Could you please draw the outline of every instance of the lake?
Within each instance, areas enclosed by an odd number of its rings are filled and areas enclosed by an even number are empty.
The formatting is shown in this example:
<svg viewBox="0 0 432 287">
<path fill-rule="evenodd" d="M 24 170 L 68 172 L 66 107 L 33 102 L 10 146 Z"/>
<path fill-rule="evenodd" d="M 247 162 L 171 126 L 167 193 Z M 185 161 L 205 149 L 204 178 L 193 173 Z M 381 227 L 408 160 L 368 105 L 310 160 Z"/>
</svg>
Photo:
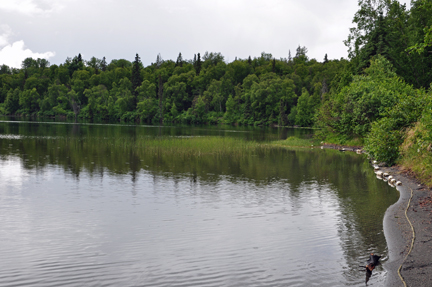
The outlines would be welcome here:
<svg viewBox="0 0 432 287">
<path fill-rule="evenodd" d="M 288 149 L 271 146 L 269 142 L 292 136 L 307 137 L 310 131 L 297 129 L 214 127 L 168 127 L 7 121 L 2 120 L 0 127 L 0 286 L 347 286 L 365 286 L 365 273 L 358 266 L 363 265 L 371 252 L 381 255 L 384 264 L 376 268 L 368 284 L 372 286 L 383 286 L 386 276 L 387 249 L 382 223 L 385 210 L 399 199 L 399 192 L 375 177 L 373 170 L 364 156 L 332 150 L 310 149 Z"/>
</svg>

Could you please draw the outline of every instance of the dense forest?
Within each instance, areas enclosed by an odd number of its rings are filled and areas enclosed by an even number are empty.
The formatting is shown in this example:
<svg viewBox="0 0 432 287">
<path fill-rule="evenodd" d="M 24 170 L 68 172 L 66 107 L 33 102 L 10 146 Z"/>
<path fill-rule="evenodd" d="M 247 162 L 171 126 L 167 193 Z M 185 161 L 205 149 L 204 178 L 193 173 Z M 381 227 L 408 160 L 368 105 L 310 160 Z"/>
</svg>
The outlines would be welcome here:
<svg viewBox="0 0 432 287">
<path fill-rule="evenodd" d="M 164 60 L 158 55 L 155 62 L 144 68 L 137 53 L 133 62 L 124 59 L 112 60 L 108 65 L 104 59 L 91 58 L 87 61 L 81 58 L 80 54 L 60 65 L 51 65 L 45 60 L 28 58 L 23 61 L 22 68 L 15 70 L 3 65 L 0 72 L 0 99 L 3 114 L 76 117 L 88 119 L 158 123 L 215 124 L 219 123 L 253 125 L 291 125 L 312 126 L 315 112 L 333 80 L 348 64 L 347 60 L 325 60 L 321 63 L 307 57 L 307 48 L 298 46 L 295 56 L 277 60 L 270 54 L 262 53 L 259 57 L 236 60 L 227 64 L 220 53 L 206 53 L 201 57 L 200 52 L 191 60 L 184 60 L 180 52 L 176 61 Z"/>
<path fill-rule="evenodd" d="M 354 16 L 353 25 L 345 42 L 349 53 L 349 59 L 329 60 L 325 54 L 322 61 L 308 58 L 307 48 L 299 45 L 292 55 L 288 52 L 287 58 L 276 59 L 269 53 L 263 53 L 258 57 L 234 60 L 228 63 L 222 54 L 213 52 L 197 53 L 193 59 L 183 59 L 181 52 L 175 60 L 164 60 L 161 55 L 157 55 L 155 62 L 144 68 L 137 53 L 133 61 L 118 59 L 107 63 L 105 58 L 82 59 L 80 54 L 59 65 L 51 65 L 47 60 L 27 58 L 23 61 L 21 69 L 14 69 L 2 64 L 0 68 L 0 114 L 48 117 L 63 117 L 97 120 L 156 123 L 264 125 L 315 127 L 321 129 L 316 135 L 324 140 L 341 143 L 363 143 L 372 156 L 392 164 L 403 154 L 408 154 L 415 147 L 419 154 L 422 150 L 429 152 L 432 147 L 432 94 L 431 90 L 432 74 L 432 0 L 413 0 L 410 9 L 395 0 L 359 0 L 359 9 Z"/>
</svg>

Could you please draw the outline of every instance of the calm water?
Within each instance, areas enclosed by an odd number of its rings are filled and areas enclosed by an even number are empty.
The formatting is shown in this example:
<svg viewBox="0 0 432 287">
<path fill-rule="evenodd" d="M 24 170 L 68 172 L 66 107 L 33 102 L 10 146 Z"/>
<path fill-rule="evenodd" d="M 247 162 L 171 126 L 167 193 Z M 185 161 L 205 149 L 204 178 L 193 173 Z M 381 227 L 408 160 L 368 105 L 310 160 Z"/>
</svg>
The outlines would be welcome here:
<svg viewBox="0 0 432 287">
<path fill-rule="evenodd" d="M 290 135 L 305 136 L 306 130 L 192 128 L 97 125 L 25 122 L 0 122 L 0 286 L 342 286 L 364 286 L 365 274 L 359 268 L 371 252 L 383 255 L 384 265 L 377 268 L 369 282 L 369 286 L 383 286 L 385 279 L 386 242 L 382 230 L 382 220 L 385 210 L 398 199 L 398 191 L 376 179 L 370 166 L 362 156 L 330 150 L 312 149 L 296 150 L 257 148 L 242 154 L 211 154 L 189 155 L 173 152 L 157 152 L 128 143 L 144 143 L 158 138 L 233 137 L 243 140 L 267 141 L 285 138 Z"/>
</svg>

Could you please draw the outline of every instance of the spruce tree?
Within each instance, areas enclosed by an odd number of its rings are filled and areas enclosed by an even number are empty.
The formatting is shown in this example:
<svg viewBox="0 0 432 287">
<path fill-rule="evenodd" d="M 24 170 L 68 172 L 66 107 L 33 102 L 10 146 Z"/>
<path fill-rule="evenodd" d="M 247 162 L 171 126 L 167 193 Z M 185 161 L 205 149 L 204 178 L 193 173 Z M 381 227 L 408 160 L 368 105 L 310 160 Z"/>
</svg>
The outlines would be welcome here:
<svg viewBox="0 0 432 287">
<path fill-rule="evenodd" d="M 134 63 L 133 61 L 132 73 L 132 77 L 131 81 L 132 83 L 133 103 L 133 108 L 135 109 L 137 105 L 138 92 L 137 89 L 140 85 L 141 83 L 141 77 L 140 73 L 141 63 L 139 56 L 137 52 L 135 59 Z"/>
<path fill-rule="evenodd" d="M 82 60 L 81 54 L 79 52 L 79 55 L 74 57 L 71 62 L 68 66 L 69 74 L 71 78 L 73 74 L 76 71 L 84 68 L 84 64 Z"/>
<path fill-rule="evenodd" d="M 106 71 L 107 65 L 106 59 L 104 56 L 103 58 L 100 65 L 102 71 Z"/>
<path fill-rule="evenodd" d="M 156 63 L 155 63 L 157 68 L 159 68 L 163 63 L 163 59 L 160 53 L 158 53 L 156 61 Z"/>
<path fill-rule="evenodd" d="M 326 52 L 324 59 L 324 63 L 323 61 L 324 64 L 328 63 L 328 57 Z"/>
<path fill-rule="evenodd" d="M 198 53 L 198 55 L 197 60 L 195 66 L 197 76 L 198 75 L 200 74 L 202 64 L 201 61 L 200 53 Z"/>
<path fill-rule="evenodd" d="M 183 65 L 183 60 L 182 55 L 180 52 L 176 61 L 176 66 L 175 64 L 176 68 L 178 66 L 182 67 Z"/>
</svg>

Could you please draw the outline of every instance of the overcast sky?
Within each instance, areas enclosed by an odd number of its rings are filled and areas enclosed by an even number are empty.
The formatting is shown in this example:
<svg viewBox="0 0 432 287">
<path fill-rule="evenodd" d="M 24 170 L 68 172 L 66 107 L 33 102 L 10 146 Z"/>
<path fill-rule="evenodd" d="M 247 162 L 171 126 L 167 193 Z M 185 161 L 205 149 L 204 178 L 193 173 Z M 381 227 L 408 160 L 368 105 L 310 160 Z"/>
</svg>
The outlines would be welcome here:
<svg viewBox="0 0 432 287">
<path fill-rule="evenodd" d="M 155 60 L 159 52 L 164 60 L 171 59 L 175 61 L 180 51 L 185 59 L 192 59 L 195 53 L 221 52 L 228 63 L 237 58 L 257 57 L 263 52 L 270 53 L 277 58 L 286 58 L 290 49 L 293 55 L 298 45 L 308 47 L 308 57 L 322 61 L 326 52 L 329 59 L 347 58 L 347 50 L 343 43 L 349 32 L 354 14 L 357 10 L 357 0 L 168 0 L 0 0 L 0 64 L 6 64 L 12 67 L 20 67 L 22 60 L 28 57 L 48 59 L 52 65 L 63 63 L 67 57 L 73 57 L 81 53 L 83 58 L 87 60 L 94 56 L 98 58 L 106 57 L 107 61 L 123 58 L 132 61 L 138 52 L 145 67 Z M 405 3 L 410 1 L 399 1 Z"/>
</svg>

